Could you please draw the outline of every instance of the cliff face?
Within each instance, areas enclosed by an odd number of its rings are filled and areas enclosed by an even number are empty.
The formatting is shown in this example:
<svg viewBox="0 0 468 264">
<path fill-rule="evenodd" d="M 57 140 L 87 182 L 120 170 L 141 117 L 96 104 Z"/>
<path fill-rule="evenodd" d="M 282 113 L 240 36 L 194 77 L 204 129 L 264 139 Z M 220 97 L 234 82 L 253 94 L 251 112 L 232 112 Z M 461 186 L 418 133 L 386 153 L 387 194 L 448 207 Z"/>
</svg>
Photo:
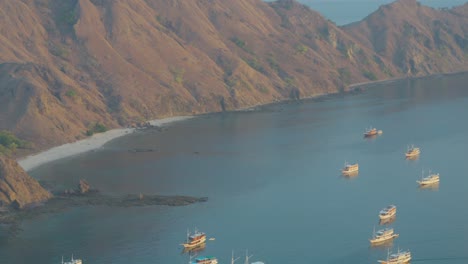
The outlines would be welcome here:
<svg viewBox="0 0 468 264">
<path fill-rule="evenodd" d="M 291 0 L 285 0 L 269 3 L 258 0 L 130 0 L 124 1 L 102 0 L 0 0 L 0 129 L 8 129 L 23 139 L 34 142 L 39 149 L 83 138 L 87 128 L 97 122 L 113 127 L 165 116 L 230 110 L 287 99 L 294 99 L 345 90 L 350 83 L 410 75 L 417 75 L 466 69 L 466 7 L 445 11 L 439 11 L 420 6 L 409 0 L 385 7 L 358 24 L 340 28 L 310 9 Z"/>
<path fill-rule="evenodd" d="M 43 202 L 51 198 L 52 196 L 49 192 L 42 188 L 36 180 L 32 178 L 13 160 L 0 155 L 0 205 L 9 205 L 13 204 L 18 207 L 21 208 L 30 204 Z"/>
<path fill-rule="evenodd" d="M 345 31 L 357 41 L 369 48 L 375 50 L 376 53 L 395 65 L 403 74 L 420 76 L 438 72 L 460 71 L 468 69 L 468 4 L 452 9 L 438 10 L 421 5 L 415 0 L 400 0 L 388 5 L 383 6 L 362 21 L 343 27 Z"/>
</svg>

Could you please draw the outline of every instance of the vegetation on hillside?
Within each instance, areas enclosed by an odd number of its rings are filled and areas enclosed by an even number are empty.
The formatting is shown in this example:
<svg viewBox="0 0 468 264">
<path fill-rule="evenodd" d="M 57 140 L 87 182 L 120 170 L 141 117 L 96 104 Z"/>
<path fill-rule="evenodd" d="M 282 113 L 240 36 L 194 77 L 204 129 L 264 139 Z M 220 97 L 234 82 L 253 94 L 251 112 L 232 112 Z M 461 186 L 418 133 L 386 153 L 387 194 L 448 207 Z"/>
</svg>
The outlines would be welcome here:
<svg viewBox="0 0 468 264">
<path fill-rule="evenodd" d="M 19 148 L 26 148 L 30 147 L 30 143 L 26 141 L 20 139 L 15 136 L 15 135 L 8 131 L 2 130 L 4 131 L 0 131 L 0 153 L 7 155 L 11 155 L 13 153 Z"/>
<path fill-rule="evenodd" d="M 108 129 L 105 125 L 99 122 L 96 122 L 96 123 L 90 126 L 86 133 L 87 136 L 91 136 L 96 133 L 102 133 L 107 131 Z"/>
</svg>

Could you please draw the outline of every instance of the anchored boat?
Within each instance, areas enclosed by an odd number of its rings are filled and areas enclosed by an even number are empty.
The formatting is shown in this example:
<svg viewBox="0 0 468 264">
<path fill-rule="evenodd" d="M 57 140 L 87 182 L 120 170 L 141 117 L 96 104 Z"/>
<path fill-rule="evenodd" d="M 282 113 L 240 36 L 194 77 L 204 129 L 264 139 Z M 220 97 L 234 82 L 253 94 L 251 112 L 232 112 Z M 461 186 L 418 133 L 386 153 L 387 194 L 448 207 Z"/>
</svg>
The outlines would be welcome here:
<svg viewBox="0 0 468 264">
<path fill-rule="evenodd" d="M 384 243 L 390 241 L 399 236 L 399 234 L 394 233 L 394 232 L 393 228 L 386 228 L 384 229 L 378 230 L 376 233 L 374 229 L 374 232 L 373 237 L 370 239 L 369 240 L 372 245 L 375 245 Z"/>
<path fill-rule="evenodd" d="M 411 255 L 410 251 L 398 251 L 397 253 L 388 255 L 386 260 L 379 260 L 378 262 L 382 263 L 383 264 L 402 264 L 409 263 L 411 259 Z"/>
<path fill-rule="evenodd" d="M 396 206 L 394 205 L 390 205 L 386 207 L 379 212 L 379 218 L 382 220 L 390 219 L 396 215 Z"/>
<path fill-rule="evenodd" d="M 218 262 L 217 258 L 210 256 L 203 256 L 201 257 L 195 258 L 193 262 L 192 260 L 190 264 L 218 264 Z"/>
<path fill-rule="evenodd" d="M 63 257 L 62 255 L 62 262 L 60 263 L 65 264 L 81 264 L 83 263 L 81 259 L 74 259 L 72 254 L 71 260 L 68 262 L 64 262 Z"/>
<path fill-rule="evenodd" d="M 382 134 L 383 132 L 382 130 L 378 130 L 375 128 L 369 128 L 368 130 L 367 128 L 364 134 L 364 137 L 374 137 L 374 136 Z"/>
<path fill-rule="evenodd" d="M 409 148 L 408 148 L 407 152 L 405 154 L 406 158 L 408 158 L 409 159 L 418 157 L 420 154 L 420 148 L 414 147 L 414 145 L 413 145 Z"/>
<path fill-rule="evenodd" d="M 187 239 L 186 243 L 181 244 L 182 246 L 183 244 L 184 248 L 195 248 L 201 246 L 206 240 L 206 234 L 195 229 L 195 232 L 192 234 L 189 233 L 191 232 L 187 232 Z"/>
<path fill-rule="evenodd" d="M 427 186 L 439 183 L 439 182 L 440 181 L 439 174 L 431 174 L 431 172 L 428 176 L 420 178 L 422 179 L 416 182 L 421 186 Z"/>
<path fill-rule="evenodd" d="M 345 163 L 344 168 L 342 170 L 342 174 L 345 175 L 352 175 L 358 173 L 359 167 L 358 163 L 354 164 L 351 164 Z"/>
</svg>

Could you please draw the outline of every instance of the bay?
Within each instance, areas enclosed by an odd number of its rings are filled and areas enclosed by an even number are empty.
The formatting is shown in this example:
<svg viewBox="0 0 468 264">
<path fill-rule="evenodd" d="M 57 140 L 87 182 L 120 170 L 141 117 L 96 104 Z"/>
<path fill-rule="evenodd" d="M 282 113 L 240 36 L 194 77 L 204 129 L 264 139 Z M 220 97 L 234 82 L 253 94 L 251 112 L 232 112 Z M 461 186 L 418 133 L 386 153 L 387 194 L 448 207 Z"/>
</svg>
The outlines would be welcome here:
<svg viewBox="0 0 468 264">
<path fill-rule="evenodd" d="M 173 124 L 162 130 L 145 130 L 112 141 L 99 150 L 45 164 L 30 173 L 35 177 L 67 188 L 75 186 L 79 178 L 84 178 L 101 191 L 113 194 L 138 193 L 178 194 L 210 197 L 208 202 L 182 207 L 143 207 L 135 208 L 91 207 L 73 208 L 58 214 L 43 215 L 22 224 L 23 231 L 15 237 L 0 236 L 0 263 L 60 263 L 62 255 L 82 258 L 85 263 L 187 263 L 189 259 L 179 244 L 184 241 L 187 228 L 197 227 L 217 240 L 208 242 L 202 254 L 218 256 L 220 263 L 228 263 L 233 249 L 237 255 L 243 255 L 246 249 L 255 256 L 251 260 L 262 260 L 267 263 L 376 263 L 387 256 L 387 247 L 371 248 L 368 243 L 374 227 L 379 228 L 378 211 L 389 204 L 398 205 L 397 219 L 391 225 L 399 235 L 391 247 L 411 250 L 415 263 L 466 263 L 468 256 L 468 213 L 466 209 L 468 178 L 465 167 L 468 162 L 468 124 L 465 117 L 468 113 L 468 73 L 449 76 L 435 76 L 423 79 L 401 80 L 367 87 L 363 93 L 331 96 L 301 102 L 268 106 L 258 111 L 208 115 Z M 421 170 L 440 173 L 441 181 L 438 189 L 419 189 L 416 182 L 421 177 Z M 360 175 L 350 178 L 342 177 L 339 172 L 345 161 L 360 163 Z M 404 153 L 410 143 L 419 146 L 422 152 L 419 160 L 405 160 Z M 370 125 L 383 130 L 383 135 L 370 140 L 363 139 L 364 129 Z M 153 152 L 134 152 L 133 149 L 153 149 Z"/>
</svg>

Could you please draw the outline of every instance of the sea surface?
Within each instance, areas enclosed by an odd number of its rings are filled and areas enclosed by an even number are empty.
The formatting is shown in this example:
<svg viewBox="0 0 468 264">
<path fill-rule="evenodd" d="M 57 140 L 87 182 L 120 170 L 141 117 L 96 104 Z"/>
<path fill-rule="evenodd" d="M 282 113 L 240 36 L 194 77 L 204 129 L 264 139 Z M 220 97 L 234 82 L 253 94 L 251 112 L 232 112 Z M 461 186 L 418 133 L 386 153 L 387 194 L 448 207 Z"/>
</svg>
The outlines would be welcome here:
<svg viewBox="0 0 468 264">
<path fill-rule="evenodd" d="M 379 6 L 393 2 L 395 0 L 297 0 L 300 2 L 309 6 L 314 10 L 319 12 L 326 17 L 339 25 L 343 25 L 358 21 L 364 18 L 371 13 L 377 10 Z M 448 8 L 465 4 L 467 0 L 419 0 L 420 3 L 434 8 Z"/>
<path fill-rule="evenodd" d="M 468 73 L 445 77 L 436 76 L 425 79 L 396 81 L 367 88 L 361 93 L 331 96 L 302 102 L 269 106 L 257 111 L 207 115 L 170 125 L 161 131 L 145 130 L 111 141 L 99 150 L 49 163 L 32 171 L 33 177 L 66 187 L 73 187 L 81 177 L 105 193 L 118 194 L 130 193 L 207 196 L 208 202 L 182 207 L 155 206 L 132 208 L 107 207 L 103 206 L 74 208 L 55 214 L 42 215 L 35 219 L 24 221 L 21 232 L 14 238 L 0 232 L 0 264 L 23 263 L 47 264 L 60 263 L 62 256 L 82 258 L 85 264 L 173 263 L 188 264 L 189 256 L 183 253 L 180 245 L 185 239 L 187 228 L 198 228 L 214 238 L 199 255 L 212 255 L 218 257 L 221 263 L 229 263 L 232 251 L 242 257 L 247 249 L 253 260 L 268 263 L 346 263 L 353 264 L 376 263 L 387 256 L 388 250 L 411 249 L 415 263 L 440 263 L 459 264 L 468 262 L 468 121 Z M 374 229 L 379 229 L 378 211 L 389 204 L 398 205 L 397 217 L 391 225 L 400 236 L 390 245 L 371 248 L 368 241 Z M 440 173 L 441 182 L 438 188 L 420 189 L 416 183 L 423 171 Z M 360 163 L 360 174 L 350 178 L 341 176 L 340 171 L 345 161 Z M 404 153 L 411 144 L 420 147 L 422 152 L 419 160 L 405 160 Z M 363 139 L 363 131 L 371 125 L 384 131 L 382 135 L 372 139 Z M 134 152 L 135 149 L 154 149 L 154 152 Z"/>
</svg>

